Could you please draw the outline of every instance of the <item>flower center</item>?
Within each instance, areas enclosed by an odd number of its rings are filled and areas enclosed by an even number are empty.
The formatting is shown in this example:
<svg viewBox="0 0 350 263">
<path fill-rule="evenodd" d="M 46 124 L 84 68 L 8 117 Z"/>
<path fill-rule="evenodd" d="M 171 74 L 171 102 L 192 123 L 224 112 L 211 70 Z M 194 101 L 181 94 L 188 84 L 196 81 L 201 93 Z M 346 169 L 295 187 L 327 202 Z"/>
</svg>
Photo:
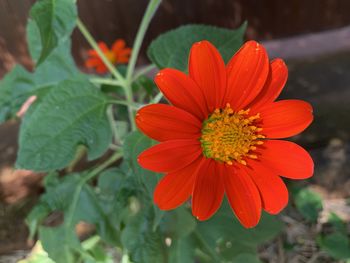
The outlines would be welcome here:
<svg viewBox="0 0 350 263">
<path fill-rule="evenodd" d="M 262 145 L 264 136 L 258 133 L 263 130 L 255 124 L 260 117 L 259 113 L 253 116 L 248 116 L 249 110 L 241 110 L 235 113 L 231 108 L 229 103 L 224 109 L 217 109 L 203 122 L 202 131 L 201 129 L 202 135 L 200 139 L 204 155 L 208 158 L 212 158 L 218 161 L 227 163 L 227 164 L 232 165 L 234 160 L 244 165 L 247 165 L 245 158 L 257 159 L 257 155 L 252 152 L 256 150 L 256 145 Z"/>
</svg>

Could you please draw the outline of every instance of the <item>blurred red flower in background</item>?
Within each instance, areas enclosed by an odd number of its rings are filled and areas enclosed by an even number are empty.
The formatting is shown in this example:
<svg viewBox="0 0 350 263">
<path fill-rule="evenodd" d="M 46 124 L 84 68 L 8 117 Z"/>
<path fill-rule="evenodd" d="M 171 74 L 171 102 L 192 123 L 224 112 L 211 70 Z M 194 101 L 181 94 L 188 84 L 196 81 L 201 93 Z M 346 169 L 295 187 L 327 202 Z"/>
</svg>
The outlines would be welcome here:
<svg viewBox="0 0 350 263">
<path fill-rule="evenodd" d="M 152 171 L 166 173 L 155 189 L 154 202 L 163 210 L 176 208 L 192 196 L 192 213 L 200 220 L 205 220 L 211 217 L 221 205 L 225 192 L 232 209 L 241 223 L 246 227 L 254 227 L 259 221 L 262 209 L 272 214 L 278 214 L 288 203 L 288 191 L 280 176 L 293 179 L 305 179 L 313 175 L 313 161 L 308 153 L 295 143 L 276 139 L 293 136 L 303 131 L 313 120 L 311 104 L 300 100 L 285 100 L 275 101 L 286 83 L 288 70 L 284 62 L 279 58 L 270 62 L 263 46 L 254 41 L 247 42 L 232 58 L 226 66 L 221 56 L 215 47 L 207 41 L 200 41 L 191 47 L 189 62 L 189 76 L 175 69 L 162 69 L 154 79 L 159 88 L 172 105 L 156 104 L 146 106 L 139 110 L 136 117 L 136 122 L 140 130 L 160 143 L 141 153 L 138 160 L 141 166 Z"/>
<path fill-rule="evenodd" d="M 98 43 L 99 47 L 107 58 L 112 64 L 121 64 L 128 63 L 131 52 L 131 48 L 126 47 L 126 45 L 125 41 L 121 39 L 117 39 L 113 44 L 111 49 L 109 49 L 107 45 L 103 42 Z M 107 68 L 99 56 L 96 50 L 92 49 L 88 51 L 88 57 L 84 65 L 88 68 L 93 68 L 95 69 L 97 73 L 101 73 L 101 74 L 109 72 Z"/>
</svg>

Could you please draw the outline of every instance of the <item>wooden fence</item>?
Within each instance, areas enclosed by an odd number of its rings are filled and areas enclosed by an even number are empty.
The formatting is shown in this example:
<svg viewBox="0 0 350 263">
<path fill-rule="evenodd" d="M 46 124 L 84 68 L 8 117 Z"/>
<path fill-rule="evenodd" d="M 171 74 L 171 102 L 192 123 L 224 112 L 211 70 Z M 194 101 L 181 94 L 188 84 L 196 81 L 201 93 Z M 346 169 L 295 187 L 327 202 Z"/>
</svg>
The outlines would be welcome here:
<svg viewBox="0 0 350 263">
<path fill-rule="evenodd" d="M 217 0 L 164 0 L 151 25 L 147 35 L 144 47 L 156 36 L 160 33 L 183 24 L 194 23 L 202 23 L 231 28 L 235 28 L 245 20 L 249 21 L 249 26 L 246 38 L 267 39 L 282 37 L 340 27 L 350 24 L 350 0 Z M 80 17 L 86 24 L 97 40 L 103 40 L 110 44 L 116 38 L 124 38 L 131 45 L 140 20 L 148 1 L 144 0 L 78 0 L 78 5 Z M 25 27 L 30 7 L 36 0 L 0 0 L 0 71 L 7 71 L 16 61 L 26 65 L 30 65 L 25 42 Z M 87 48 L 87 44 L 78 32 L 74 32 L 73 52 L 78 62 L 81 62 L 81 48 Z"/>
</svg>

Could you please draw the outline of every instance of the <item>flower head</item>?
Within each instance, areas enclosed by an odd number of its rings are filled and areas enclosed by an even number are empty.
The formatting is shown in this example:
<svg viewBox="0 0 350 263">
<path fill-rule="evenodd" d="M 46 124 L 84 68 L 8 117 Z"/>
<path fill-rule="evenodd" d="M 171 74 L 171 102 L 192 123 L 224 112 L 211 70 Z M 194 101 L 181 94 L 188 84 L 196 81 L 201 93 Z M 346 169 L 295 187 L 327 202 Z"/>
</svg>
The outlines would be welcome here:
<svg viewBox="0 0 350 263">
<path fill-rule="evenodd" d="M 286 83 L 288 72 L 286 65 L 280 58 L 270 62 L 263 46 L 254 41 L 246 42 L 226 65 L 216 48 L 206 40 L 192 45 L 189 61 L 189 76 L 175 69 L 162 69 L 155 78 L 156 84 L 172 105 L 156 104 L 146 106 L 139 110 L 136 117 L 136 122 L 140 130 L 160 143 L 144 151 L 138 159 L 141 166 L 152 171 L 166 173 L 157 186 L 154 193 L 154 201 L 163 210 L 176 208 L 192 196 L 192 213 L 200 220 L 205 220 L 211 217 L 220 206 L 225 193 L 233 211 L 241 223 L 246 227 L 254 227 L 259 221 L 262 209 L 272 214 L 278 214 L 288 203 L 288 191 L 281 177 L 296 179 L 309 178 L 313 173 L 313 162 L 309 154 L 297 144 L 279 139 L 295 135 L 303 131 L 313 121 L 312 108 L 307 102 L 299 100 L 283 100 L 275 101 Z"/>
<path fill-rule="evenodd" d="M 110 50 L 104 42 L 100 42 L 98 43 L 99 47 L 107 58 L 112 64 L 121 64 L 126 63 L 129 61 L 129 57 L 131 53 L 131 49 L 127 47 L 125 41 L 121 39 L 117 39 L 113 44 L 111 49 Z M 99 56 L 96 50 L 92 49 L 88 51 L 88 56 L 89 56 L 85 63 L 85 66 L 89 68 L 95 68 L 96 72 L 101 73 L 105 73 L 108 71 L 107 68 Z"/>
</svg>

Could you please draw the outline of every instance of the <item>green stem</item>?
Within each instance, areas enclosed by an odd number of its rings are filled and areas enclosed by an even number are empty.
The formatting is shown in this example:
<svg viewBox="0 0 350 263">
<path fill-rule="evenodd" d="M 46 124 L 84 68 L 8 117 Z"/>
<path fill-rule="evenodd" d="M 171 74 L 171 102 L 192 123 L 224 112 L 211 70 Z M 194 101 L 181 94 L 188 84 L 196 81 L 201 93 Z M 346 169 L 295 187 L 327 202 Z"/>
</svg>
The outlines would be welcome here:
<svg viewBox="0 0 350 263">
<path fill-rule="evenodd" d="M 65 222 L 65 224 L 69 227 L 71 227 L 73 223 L 73 216 L 77 206 L 80 194 L 84 185 L 86 184 L 86 182 L 90 180 L 101 172 L 117 160 L 121 158 L 124 155 L 120 152 L 115 152 L 112 156 L 99 166 L 86 175 L 79 183 L 75 191 L 72 202 L 70 207 L 70 211 L 69 215 L 70 215 Z"/>
<path fill-rule="evenodd" d="M 116 126 L 116 122 L 114 118 L 113 105 L 110 105 L 107 110 L 107 116 L 111 127 L 112 133 L 113 131 L 114 140 L 116 143 L 120 143 L 121 142 L 120 137 L 118 133 L 118 130 Z"/>
<path fill-rule="evenodd" d="M 104 54 L 94 39 L 85 26 L 79 18 L 78 17 L 77 23 L 77 27 L 78 27 L 80 31 L 91 46 L 97 53 L 103 62 L 114 77 L 118 80 L 123 83 L 125 82 L 125 79 L 108 59 Z"/>
<path fill-rule="evenodd" d="M 143 104 L 138 104 L 134 102 L 132 103 L 126 102 L 128 101 L 118 100 L 110 100 L 109 103 L 121 105 L 128 106 L 128 107 L 133 109 L 135 110 L 139 109 L 142 105 Z"/>
<path fill-rule="evenodd" d="M 146 66 L 135 72 L 133 79 L 133 81 L 137 80 L 140 76 L 144 75 L 157 68 L 154 64 L 149 64 L 151 65 Z"/>
<path fill-rule="evenodd" d="M 121 263 L 131 263 L 130 258 L 129 260 L 129 256 L 127 250 L 123 251 L 123 253 Z"/>
<path fill-rule="evenodd" d="M 161 1 L 162 0 L 150 0 L 142 20 L 135 39 L 133 46 L 131 55 L 127 69 L 126 78 L 126 83 L 124 87 L 125 89 L 126 99 L 129 104 L 134 104 L 134 101 L 132 89 L 132 79 L 136 64 L 136 63 L 144 37 L 151 20 L 157 9 Z M 134 112 L 132 108 L 128 106 L 128 112 L 129 118 L 131 125 L 132 131 L 136 130 L 136 126 L 134 116 Z"/>
<path fill-rule="evenodd" d="M 125 88 L 125 92 L 127 104 L 129 105 L 133 105 L 135 104 L 132 91 L 131 82 L 129 82 L 127 81 Z M 131 125 L 132 132 L 136 130 L 136 125 L 134 117 L 134 111 L 132 107 L 130 106 L 128 106 L 128 115 Z"/>
<path fill-rule="evenodd" d="M 132 78 L 134 71 L 136 63 L 143 40 L 146 32 L 151 20 L 153 17 L 157 9 L 161 2 L 161 0 L 150 0 L 150 1 L 143 17 L 133 45 L 132 52 L 129 62 L 127 70 L 126 78 L 129 83 L 132 81 Z"/>
<path fill-rule="evenodd" d="M 91 82 L 95 84 L 103 84 L 115 86 L 123 86 L 124 84 L 125 83 L 112 79 L 96 78 L 91 78 L 90 81 Z"/>
<path fill-rule="evenodd" d="M 109 147 L 111 150 L 116 151 L 121 149 L 121 146 L 114 144 L 110 144 Z"/>
<path fill-rule="evenodd" d="M 151 103 L 157 103 L 162 99 L 163 95 L 160 91 L 152 100 Z"/>
<path fill-rule="evenodd" d="M 116 152 L 112 155 L 111 155 L 109 159 L 108 159 L 96 168 L 89 173 L 86 177 L 84 183 L 88 181 L 97 175 L 109 166 L 119 159 L 123 157 L 123 153 L 121 152 Z"/>
</svg>

